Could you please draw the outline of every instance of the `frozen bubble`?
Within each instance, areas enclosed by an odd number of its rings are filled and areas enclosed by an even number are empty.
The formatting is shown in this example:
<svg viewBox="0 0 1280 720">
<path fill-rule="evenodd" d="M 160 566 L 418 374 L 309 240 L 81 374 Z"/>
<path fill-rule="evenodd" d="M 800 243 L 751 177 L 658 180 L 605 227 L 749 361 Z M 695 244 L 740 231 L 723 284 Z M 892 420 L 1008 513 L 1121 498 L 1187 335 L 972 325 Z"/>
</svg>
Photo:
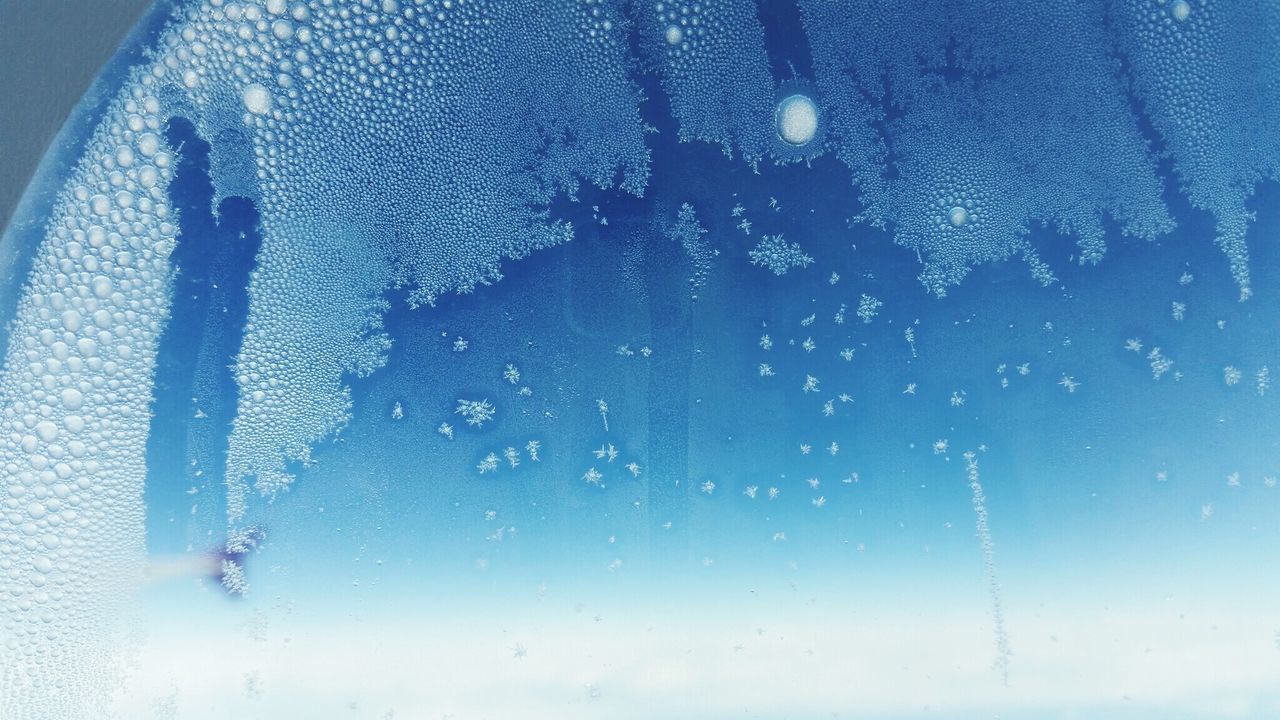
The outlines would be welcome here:
<svg viewBox="0 0 1280 720">
<path fill-rule="evenodd" d="M 956 206 L 951 208 L 948 214 L 949 222 L 955 227 L 960 227 L 966 224 L 969 218 L 969 213 L 964 207 Z"/>
<path fill-rule="evenodd" d="M 818 125 L 818 109 L 812 99 L 802 94 L 796 94 L 783 99 L 777 106 L 778 131 L 783 140 L 792 145 L 805 145 L 814 138 Z"/>
<path fill-rule="evenodd" d="M 61 401 L 63 406 L 69 410 L 77 410 L 83 406 L 83 394 L 78 390 L 74 388 L 64 388 L 61 393 Z"/>
<path fill-rule="evenodd" d="M 1187 0 L 1176 0 L 1172 3 L 1170 12 L 1173 18 L 1180 22 L 1187 20 L 1191 11 L 1191 7 Z"/>
<path fill-rule="evenodd" d="M 144 133 L 137 138 L 137 145 L 140 152 L 145 156 L 149 157 L 154 156 L 159 149 L 159 137 L 152 133 Z"/>
<path fill-rule="evenodd" d="M 67 310 L 62 313 L 61 321 L 64 328 L 70 332 L 76 332 L 82 327 L 82 319 L 80 313 L 74 310 Z"/>
<path fill-rule="evenodd" d="M 93 278 L 91 282 L 92 292 L 97 298 L 104 299 L 110 296 L 113 288 L 112 280 L 108 277 L 100 275 Z"/>
<path fill-rule="evenodd" d="M 671 45 L 678 45 L 683 39 L 683 32 L 678 26 L 674 25 L 668 27 L 665 33 L 666 42 Z"/>
<path fill-rule="evenodd" d="M 242 96 L 243 103 L 248 111 L 257 115 L 263 115 L 270 111 L 272 101 L 272 97 L 270 92 L 267 88 L 260 84 L 255 83 L 247 86 L 244 90 Z"/>
<path fill-rule="evenodd" d="M 36 434 L 46 443 L 51 442 L 58 436 L 58 426 L 49 420 L 42 420 L 36 424 L 35 429 Z"/>
</svg>

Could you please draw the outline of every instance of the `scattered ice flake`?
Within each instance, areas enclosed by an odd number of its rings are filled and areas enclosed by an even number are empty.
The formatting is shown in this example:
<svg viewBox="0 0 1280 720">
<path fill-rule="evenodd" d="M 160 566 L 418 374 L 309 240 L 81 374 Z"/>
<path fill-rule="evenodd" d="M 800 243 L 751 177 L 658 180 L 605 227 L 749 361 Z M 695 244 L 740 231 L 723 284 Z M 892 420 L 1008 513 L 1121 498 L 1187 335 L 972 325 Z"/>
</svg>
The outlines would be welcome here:
<svg viewBox="0 0 1280 720">
<path fill-rule="evenodd" d="M 455 413 L 462 415 L 468 424 L 478 428 L 494 418 L 496 409 L 488 400 L 473 400 L 459 399 Z"/>
<path fill-rule="evenodd" d="M 515 364 L 507 363 L 502 377 L 510 384 L 515 385 L 519 382 L 521 375 Z"/>
<path fill-rule="evenodd" d="M 596 468 L 592 467 L 583 475 L 582 479 L 588 484 L 594 485 L 602 487 L 602 483 L 603 475 Z"/>
<path fill-rule="evenodd" d="M 1074 377 L 1063 374 L 1058 383 L 1058 384 L 1066 389 L 1068 393 L 1074 393 L 1077 388 L 1079 387 L 1080 383 L 1074 379 Z"/>
<path fill-rule="evenodd" d="M 597 409 L 602 419 L 603 426 L 605 431 L 609 432 L 608 417 L 609 408 L 606 401 L 602 399 L 597 399 Z"/>
<path fill-rule="evenodd" d="M 758 370 L 759 376 L 764 377 L 770 377 L 775 375 L 774 371 L 771 365 L 764 363 L 758 364 Z"/>
<path fill-rule="evenodd" d="M 495 453 L 490 452 L 477 466 L 477 470 L 482 474 L 495 471 L 498 469 L 499 459 Z"/>
<path fill-rule="evenodd" d="M 398 401 L 394 403 L 391 413 L 391 418 L 394 420 L 399 420 L 403 419 L 404 415 L 402 404 Z"/>
<path fill-rule="evenodd" d="M 717 485 L 711 480 L 709 479 L 701 483 L 699 487 L 702 492 L 710 496 L 714 491 Z"/>
<path fill-rule="evenodd" d="M 771 349 L 773 345 L 773 341 L 768 334 L 763 334 L 760 338 L 759 342 L 759 346 L 766 351 Z"/>
<path fill-rule="evenodd" d="M 1185 320 L 1186 304 L 1174 301 L 1171 306 L 1171 312 L 1172 318 L 1176 321 L 1180 321 Z"/>
<path fill-rule="evenodd" d="M 463 352 L 467 350 L 469 345 L 468 341 L 461 337 L 457 337 L 452 344 L 452 350 L 455 352 Z"/>
<path fill-rule="evenodd" d="M 446 422 L 442 422 L 437 428 L 437 432 L 450 440 L 454 440 L 454 430 L 453 426 Z"/>
<path fill-rule="evenodd" d="M 593 451 L 596 458 L 599 459 L 607 459 L 607 462 L 612 463 L 617 457 L 619 452 L 611 442 L 606 445 L 602 445 L 599 449 Z"/>
<path fill-rule="evenodd" d="M 1258 396 L 1265 396 L 1270 384 L 1269 373 L 1268 367 L 1264 366 L 1255 374 L 1255 388 Z"/>
<path fill-rule="evenodd" d="M 1151 351 L 1147 355 L 1152 373 L 1153 379 L 1158 380 L 1172 368 L 1173 361 L 1165 356 L 1162 352 L 1160 347 L 1153 347 Z"/>
<path fill-rule="evenodd" d="M 1137 353 L 1142 353 L 1143 345 L 1140 339 L 1136 338 L 1129 338 L 1125 343 L 1124 348 L 1125 350 Z"/>
<path fill-rule="evenodd" d="M 857 311 L 857 315 L 865 323 L 870 323 L 878 314 L 883 305 L 883 302 L 867 294 L 862 294 L 859 303 Z"/>
<path fill-rule="evenodd" d="M 541 449 L 541 445 L 539 441 L 535 440 L 531 440 L 526 443 L 525 448 L 530 457 L 530 460 L 534 462 L 540 462 L 540 458 L 539 453 Z"/>
<path fill-rule="evenodd" d="M 1223 375 L 1224 381 L 1227 386 L 1233 386 L 1239 383 L 1242 378 L 1242 372 L 1233 366 L 1229 365 L 1223 369 Z"/>
<path fill-rule="evenodd" d="M 801 390 L 806 393 L 814 393 L 818 392 L 819 386 L 819 380 L 815 377 L 811 375 L 807 375 Z"/>
</svg>

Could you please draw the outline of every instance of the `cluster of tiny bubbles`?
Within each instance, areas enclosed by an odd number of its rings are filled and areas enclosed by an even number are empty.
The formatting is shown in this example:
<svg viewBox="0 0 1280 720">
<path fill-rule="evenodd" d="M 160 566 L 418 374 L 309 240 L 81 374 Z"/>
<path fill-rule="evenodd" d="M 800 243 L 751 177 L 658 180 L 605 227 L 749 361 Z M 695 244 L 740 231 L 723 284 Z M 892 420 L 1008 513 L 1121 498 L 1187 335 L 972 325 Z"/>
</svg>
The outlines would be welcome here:
<svg viewBox="0 0 1280 720">
<path fill-rule="evenodd" d="M 1006 258 L 1015 251 L 1016 240 L 1012 244 L 1007 237 L 1017 237 L 1016 220 L 1007 216 L 1015 210 L 1003 202 L 1004 222 L 992 222 L 993 204 L 990 200 L 993 188 L 990 169 L 985 163 L 962 162 L 960 158 L 977 153 L 957 153 L 948 165 L 923 167 L 908 166 L 904 169 L 912 183 L 891 186 L 891 194 L 902 207 L 892 213 L 899 218 L 894 227 L 899 242 L 920 252 L 924 263 L 921 278 L 927 288 L 940 297 L 945 295 L 948 287 L 959 283 L 975 263 Z"/>
<path fill-rule="evenodd" d="M 1021 255 L 1039 283 L 1052 282 L 1052 275 L 1027 244 L 1027 228 L 1035 222 L 1050 223 L 1076 238 L 1081 262 L 1095 262 L 1105 254 L 1103 216 L 1112 215 L 1126 234 L 1149 239 L 1173 229 L 1154 161 L 1116 72 L 1103 0 L 1082 0 L 1087 6 L 999 0 L 979 11 L 960 8 L 942 14 L 927 2 L 903 2 L 886 8 L 872 0 L 800 0 L 800 8 L 813 58 L 823 117 L 832 116 L 831 145 L 851 172 L 865 210 L 859 219 L 893 229 L 896 242 L 919 252 L 925 264 L 922 280 L 936 294 L 961 281 L 973 265 Z M 990 29 L 992 12 L 1025 29 L 1014 37 Z M 1166 8 L 1158 7 L 1165 23 L 1176 24 Z M 876 24 L 862 22 L 873 13 Z M 1198 11 L 1184 25 L 1195 24 Z"/>
<path fill-rule="evenodd" d="M 1251 216 L 1244 204 L 1258 182 L 1280 176 L 1280 93 L 1275 90 L 1280 70 L 1280 5 L 1241 1 L 1170 0 L 1159 2 L 1131 0 L 1120 5 L 1117 25 L 1122 29 L 1122 49 L 1130 60 L 1136 91 L 1142 96 L 1153 125 L 1166 142 L 1175 169 L 1192 204 L 1213 214 L 1216 222 L 1216 240 L 1226 254 L 1243 301 L 1251 295 L 1246 235 Z"/>
<path fill-rule="evenodd" d="M 671 99 L 672 113 L 678 123 L 681 140 L 697 140 L 720 144 L 730 153 L 735 147 L 744 159 L 754 164 L 768 152 L 777 129 L 773 125 L 772 79 L 756 4 L 748 0 L 664 0 L 653 4 L 648 12 L 637 12 L 642 49 L 657 68 L 665 91 Z"/>
<path fill-rule="evenodd" d="M 963 192 L 951 194 L 939 197 L 936 204 L 939 210 L 937 227 L 941 232 L 965 230 L 975 231 L 981 228 L 983 215 L 980 197 Z"/>
<path fill-rule="evenodd" d="M 169 262 L 177 231 L 166 192 L 174 161 L 162 137 L 160 102 L 148 88 L 148 74 L 137 69 L 109 106 L 55 204 L 9 328 L 10 341 L 0 374 L 0 475 L 5 483 L 0 523 L 0 714 L 7 718 L 105 718 L 105 704 L 118 669 L 113 656 L 113 625 L 141 574 L 143 559 L 143 465 L 156 343 L 168 310 Z"/>
<path fill-rule="evenodd" d="M 155 77 L 207 139 L 238 131 L 252 142 L 263 242 L 249 285 L 250 311 L 235 371 L 240 396 L 227 454 L 228 517 L 233 529 L 248 511 L 248 480 L 259 493 L 272 498 L 293 483 L 290 461 L 310 462 L 310 447 L 349 421 L 350 395 L 343 376 L 369 374 L 385 363 L 390 340 L 381 326 L 388 287 L 407 287 L 411 305 L 427 305 L 444 292 L 466 292 L 500 278 L 498 263 L 571 238 L 571 226 L 549 218 L 546 208 L 559 192 L 572 196 L 582 180 L 639 194 L 648 180 L 648 157 L 638 110 L 640 91 L 627 76 L 628 50 L 619 3 L 600 0 L 495 3 L 488 0 L 403 0 L 234 2 L 209 0 L 184 7 L 181 23 L 158 43 Z M 210 165 L 216 195 L 240 182 L 215 162 Z"/>
<path fill-rule="evenodd" d="M 0 448 L 7 491 L 0 529 L 4 641 L 0 709 L 5 717 L 101 717 L 112 680 L 107 665 L 111 619 L 142 566 L 142 479 L 155 343 L 168 311 L 168 260 L 177 231 L 165 195 L 173 161 L 161 137 L 169 112 L 187 112 L 207 139 L 233 127 L 249 130 L 260 184 L 266 247 L 251 280 L 251 315 L 236 372 L 242 395 L 230 454 L 239 467 L 256 471 L 258 490 L 273 492 L 288 484 L 281 457 L 309 460 L 309 446 L 341 421 L 350 404 L 342 373 L 369 373 L 384 360 L 388 343 L 378 318 L 386 305 L 375 299 L 394 274 L 368 259 L 405 254 L 408 274 L 426 294 L 468 288 L 496 275 L 496 261 L 569 238 L 569 226 L 549 221 L 536 207 L 572 184 L 575 171 L 603 185 L 622 167 L 624 188 L 639 193 L 648 178 L 637 90 L 627 77 L 617 9 L 604 2 L 498 5 L 469 0 L 361 3 L 211 1 L 185 5 L 154 47 L 148 67 L 136 69 L 92 138 L 49 226 L 21 300 L 0 382 L 4 427 Z M 511 89 L 500 84 L 507 75 L 524 79 L 524 98 L 538 96 L 533 80 L 556 81 L 550 102 L 585 95 L 550 121 L 600 128 L 595 134 L 576 131 L 577 145 L 549 149 L 540 167 L 530 161 L 540 148 L 522 144 L 538 133 L 501 115 Z M 409 252 L 371 251 L 349 239 L 386 243 L 413 226 L 435 229 Z M 386 157 L 384 138 L 415 139 L 427 157 Z M 497 35 L 496 21 L 523 43 L 504 64 L 488 67 L 508 38 Z M 428 204 L 415 194 L 433 186 L 450 188 Z M 233 519 L 245 509 L 233 486 L 228 502 Z M 513 71 L 532 57 L 543 58 L 543 66 Z M 333 171 L 363 165 L 353 179 Z M 397 218 L 401 208 L 426 208 Z"/>
<path fill-rule="evenodd" d="M 668 54 L 672 59 L 678 59 L 691 53 L 707 33 L 703 22 L 702 7 L 695 3 L 661 2 L 654 5 L 654 11 L 658 24 L 664 27 L 663 38 L 669 47 Z"/>
</svg>

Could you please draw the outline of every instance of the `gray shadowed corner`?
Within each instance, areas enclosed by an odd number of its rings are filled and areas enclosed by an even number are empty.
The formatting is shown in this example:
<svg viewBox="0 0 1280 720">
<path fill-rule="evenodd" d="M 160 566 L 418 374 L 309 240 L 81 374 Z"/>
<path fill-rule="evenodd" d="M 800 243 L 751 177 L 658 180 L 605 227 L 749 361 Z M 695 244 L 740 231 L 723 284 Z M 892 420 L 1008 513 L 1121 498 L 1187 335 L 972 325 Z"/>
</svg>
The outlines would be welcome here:
<svg viewBox="0 0 1280 720">
<path fill-rule="evenodd" d="M 150 4 L 152 0 L 0 0 L 0 232 L 6 227 L 17 204 L 47 148 L 100 69 Z"/>
</svg>

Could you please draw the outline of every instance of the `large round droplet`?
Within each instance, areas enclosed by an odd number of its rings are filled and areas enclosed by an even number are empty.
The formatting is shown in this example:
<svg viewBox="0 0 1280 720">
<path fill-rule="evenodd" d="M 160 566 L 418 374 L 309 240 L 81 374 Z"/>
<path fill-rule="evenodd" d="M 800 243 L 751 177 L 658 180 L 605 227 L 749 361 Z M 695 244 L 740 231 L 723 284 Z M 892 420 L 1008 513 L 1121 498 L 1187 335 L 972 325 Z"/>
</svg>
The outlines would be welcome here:
<svg viewBox="0 0 1280 720">
<path fill-rule="evenodd" d="M 1175 0 L 1170 7 L 1171 14 L 1174 19 L 1180 22 L 1187 20 L 1191 12 L 1191 7 L 1187 0 Z"/>
<path fill-rule="evenodd" d="M 678 45 L 683 39 L 683 32 L 680 27 L 673 25 L 668 27 L 665 33 L 666 42 L 670 45 Z"/>
<path fill-rule="evenodd" d="M 814 138 L 818 125 L 818 109 L 813 100 L 805 95 L 797 94 L 786 97 L 778 104 L 777 111 L 778 132 L 781 138 L 788 143 L 796 146 L 806 144 Z"/>
<path fill-rule="evenodd" d="M 960 227 L 966 224 L 969 218 L 969 213 L 964 207 L 956 206 L 950 209 L 948 216 L 950 223 L 955 227 Z"/>
</svg>

